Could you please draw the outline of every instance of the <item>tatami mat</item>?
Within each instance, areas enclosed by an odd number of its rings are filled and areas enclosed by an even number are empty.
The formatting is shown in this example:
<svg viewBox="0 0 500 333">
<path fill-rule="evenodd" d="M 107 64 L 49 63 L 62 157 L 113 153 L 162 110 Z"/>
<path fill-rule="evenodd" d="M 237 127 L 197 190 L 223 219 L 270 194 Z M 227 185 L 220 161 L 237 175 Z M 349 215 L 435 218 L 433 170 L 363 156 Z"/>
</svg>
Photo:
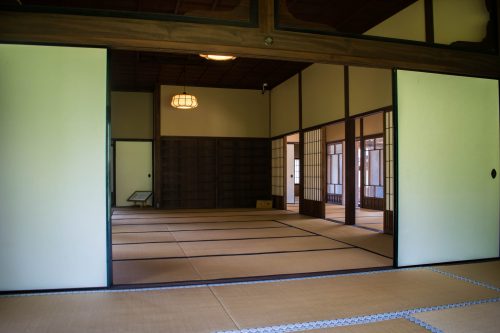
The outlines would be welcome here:
<svg viewBox="0 0 500 333">
<path fill-rule="evenodd" d="M 286 215 L 260 215 L 237 216 L 219 216 L 197 217 L 192 217 L 188 216 L 184 217 L 158 217 L 155 215 L 151 214 L 151 217 L 144 216 L 143 218 L 130 218 L 127 216 L 113 216 L 112 221 L 113 225 L 130 224 L 138 224 L 161 223 L 190 223 L 217 222 L 227 222 L 266 221 L 273 220 L 277 217 L 285 217 Z"/>
<path fill-rule="evenodd" d="M 305 251 L 325 249 L 333 249 L 350 247 L 350 246 L 339 242 L 333 241 L 323 237 L 317 236 L 304 237 L 265 239 L 231 240 L 220 241 L 198 242 L 189 242 L 179 243 L 179 244 L 188 257 L 198 256 L 238 254 L 255 253 L 281 252 L 292 251 Z"/>
<path fill-rule="evenodd" d="M 245 328 L 322 320 L 343 318 L 434 306 L 490 298 L 499 297 L 500 293 L 462 281 L 457 280 L 425 269 L 352 276 L 340 276 L 332 278 L 314 279 L 245 285 L 231 285 L 211 287 L 214 292 L 224 305 L 232 319 L 241 327 Z"/>
<path fill-rule="evenodd" d="M 294 228 L 285 227 L 283 228 L 250 229 L 226 230 L 214 230 L 192 231 L 180 231 L 172 233 L 177 241 L 191 241 L 214 240 L 242 239 L 255 238 L 281 237 L 302 236 L 312 235 L 311 233 Z"/>
<path fill-rule="evenodd" d="M 494 302 L 496 303 L 491 303 L 475 305 L 470 306 L 423 313 L 412 315 L 415 317 L 439 329 L 443 332 L 458 333 L 469 333 L 473 332 L 488 333 L 496 333 L 500 332 L 500 302 Z"/>
<path fill-rule="evenodd" d="M 112 228 L 112 232 L 114 233 L 129 232 L 154 232 L 169 231 L 166 224 L 152 224 L 150 225 L 146 224 L 144 225 L 113 225 Z"/>
<path fill-rule="evenodd" d="M 113 252 L 115 284 L 158 283 L 166 283 L 197 280 L 209 280 L 338 271 L 392 266 L 392 260 L 375 254 L 386 256 L 392 255 L 392 237 L 359 228 L 348 227 L 332 222 L 277 210 L 207 210 L 175 211 L 135 210 L 130 209 L 113 215 Z M 364 251 L 354 246 L 369 250 Z"/>
<path fill-rule="evenodd" d="M 153 259 L 151 260 L 114 261 L 113 262 L 113 284 L 134 284 L 157 283 L 169 283 L 174 282 L 199 280 L 201 279 L 188 259 Z"/>
<path fill-rule="evenodd" d="M 374 210 L 362 208 L 356 208 L 355 213 L 355 224 L 358 226 L 372 229 L 378 231 L 383 232 L 383 211 Z M 345 222 L 345 206 L 338 205 L 326 204 L 325 209 L 325 218 L 330 219 L 341 222 Z"/>
<path fill-rule="evenodd" d="M 136 243 L 159 242 L 175 242 L 175 238 L 173 236 L 170 232 L 146 232 L 144 233 L 120 233 L 116 234 L 116 233 L 112 235 L 112 244 L 121 244 Z"/>
<path fill-rule="evenodd" d="M 284 253 L 278 253 L 254 255 L 205 257 L 191 258 L 190 260 L 203 279 L 207 280 L 275 275 L 333 271 L 356 269 L 360 267 L 387 267 L 392 265 L 392 260 L 355 248 L 345 249 L 319 251 Z"/>
<path fill-rule="evenodd" d="M 153 333 L 166 332 L 222 332 L 229 331 L 241 333 L 247 328 L 256 332 L 279 332 L 276 326 L 272 331 L 270 325 L 285 325 L 287 332 L 338 333 L 366 333 L 370 332 L 399 333 L 447 332 L 452 333 L 473 332 L 490 333 L 497 332 L 500 325 L 500 292 L 436 272 L 429 268 L 396 270 L 325 277 L 191 287 L 148 290 L 85 291 L 76 293 L 0 297 L 0 332 L 18 333 L 25 332 L 48 332 L 52 333 L 81 332 L 107 333 L 112 332 L 130 333 L 135 332 Z M 484 267 L 474 264 L 460 265 L 469 276 L 479 276 Z M 323 329 L 307 330 L 312 322 L 323 323 Z M 373 323 L 360 323 L 361 316 L 367 316 Z M 425 325 L 426 329 L 410 321 Z M 391 319 L 392 314 L 398 314 L 396 319 Z M 171 268 L 176 267 L 171 260 Z"/>
<path fill-rule="evenodd" d="M 340 327 L 329 328 L 312 330 L 302 331 L 297 331 L 300 333 L 374 333 L 378 332 L 383 333 L 429 333 L 429 331 L 424 328 L 405 319 L 397 319 L 393 320 L 389 320 L 380 322 Z"/>
<path fill-rule="evenodd" d="M 105 333 L 117 332 L 124 333 L 164 333 L 168 332 L 183 333 L 214 332 L 218 330 L 233 330 L 237 328 L 234 324 L 221 305 L 208 288 L 197 288 L 162 291 L 153 291 L 118 293 L 97 293 L 87 294 L 0 298 L 0 332 L 17 333 L 27 332 L 48 333 L 78 333 L 82 332 Z"/>
<path fill-rule="evenodd" d="M 195 230 L 225 229 L 234 229 L 257 228 L 276 228 L 287 227 L 281 223 L 274 221 L 246 221 L 244 222 L 210 222 L 188 223 L 177 223 L 171 224 L 170 222 L 167 226 L 170 231 Z"/>
<path fill-rule="evenodd" d="M 282 222 L 294 227 L 309 231 L 363 248 L 388 257 L 392 257 L 393 253 L 393 237 L 389 235 L 370 231 L 355 227 L 343 225 L 333 222 L 320 219 L 309 218 L 305 219 L 304 218 L 296 219 L 288 218 L 290 219 L 282 220 Z"/>
<path fill-rule="evenodd" d="M 137 244 L 115 245 L 112 246 L 112 260 L 140 259 L 151 258 L 181 258 L 186 256 L 178 243 L 172 242 L 170 243 L 153 243 Z"/>
<path fill-rule="evenodd" d="M 500 259 L 495 261 L 478 263 L 471 264 L 455 265 L 441 266 L 435 267 L 438 269 L 445 272 L 458 275 L 477 281 L 481 282 L 500 288 Z"/>
</svg>

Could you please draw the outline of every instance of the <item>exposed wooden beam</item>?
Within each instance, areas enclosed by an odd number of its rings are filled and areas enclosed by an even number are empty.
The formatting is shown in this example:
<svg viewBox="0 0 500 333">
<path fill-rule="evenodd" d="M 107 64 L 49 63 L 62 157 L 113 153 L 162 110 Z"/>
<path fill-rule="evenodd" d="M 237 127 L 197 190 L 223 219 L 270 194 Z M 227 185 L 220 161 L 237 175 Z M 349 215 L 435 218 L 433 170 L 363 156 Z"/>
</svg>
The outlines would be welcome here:
<svg viewBox="0 0 500 333">
<path fill-rule="evenodd" d="M 86 45 L 101 46 L 117 49 L 169 52 L 219 52 L 252 57 L 326 63 L 346 64 L 371 67 L 411 69 L 492 77 L 500 77 L 500 57 L 496 56 L 413 44 L 404 44 L 394 42 L 319 35 L 282 31 L 272 31 L 264 32 L 258 28 L 233 27 L 201 24 L 104 17 L 2 11 L 0 15 L 0 40 L 5 42 L 46 43 L 57 43 L 69 45 Z M 272 37 L 274 42 L 271 46 L 266 46 L 263 39 L 268 36 Z"/>
<path fill-rule="evenodd" d="M 433 6 L 433 0 L 425 0 L 424 4 L 425 12 L 425 24 L 426 42 L 430 43 L 434 43 L 434 27 Z"/>
</svg>

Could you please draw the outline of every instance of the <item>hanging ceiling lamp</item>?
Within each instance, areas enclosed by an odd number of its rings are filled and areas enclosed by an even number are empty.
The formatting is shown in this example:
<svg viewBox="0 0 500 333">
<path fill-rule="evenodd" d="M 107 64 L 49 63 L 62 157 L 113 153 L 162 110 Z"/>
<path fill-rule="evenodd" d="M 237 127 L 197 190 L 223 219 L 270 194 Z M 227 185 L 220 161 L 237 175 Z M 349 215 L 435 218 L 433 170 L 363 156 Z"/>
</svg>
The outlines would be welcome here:
<svg viewBox="0 0 500 333">
<path fill-rule="evenodd" d="M 202 57 L 208 60 L 223 61 L 233 60 L 237 58 L 235 56 L 227 55 L 208 54 L 198 54 Z"/>
<path fill-rule="evenodd" d="M 172 97 L 171 104 L 172 107 L 180 109 L 193 109 L 197 107 L 198 103 L 197 99 L 194 95 L 188 94 L 186 92 L 186 69 L 185 66 L 183 72 L 185 81 L 184 84 L 184 90 L 182 94 L 177 94 Z"/>
<path fill-rule="evenodd" d="M 192 109 L 197 107 L 198 105 L 197 99 L 194 95 L 188 94 L 184 91 L 182 94 L 178 94 L 172 97 L 171 105 L 175 108 L 182 109 Z"/>
</svg>

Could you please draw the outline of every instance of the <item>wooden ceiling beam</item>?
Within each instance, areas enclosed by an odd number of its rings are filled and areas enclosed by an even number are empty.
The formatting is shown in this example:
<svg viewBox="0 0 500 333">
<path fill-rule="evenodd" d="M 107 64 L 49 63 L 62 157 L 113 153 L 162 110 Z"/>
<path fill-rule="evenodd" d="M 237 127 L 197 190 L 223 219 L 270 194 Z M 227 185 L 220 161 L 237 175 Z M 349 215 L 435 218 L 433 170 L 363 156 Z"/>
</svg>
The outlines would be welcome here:
<svg viewBox="0 0 500 333">
<path fill-rule="evenodd" d="M 407 43 L 309 34 L 274 30 L 266 23 L 260 24 L 267 29 L 237 27 L 149 20 L 38 13 L 0 11 L 0 41 L 9 42 L 62 44 L 80 46 L 101 46 L 116 49 L 147 51 L 191 53 L 205 52 L 226 53 L 249 57 L 376 67 L 409 69 L 500 78 L 500 56 L 490 55 Z M 264 44 L 265 37 L 272 37 L 273 43 L 269 46 Z M 271 15 L 262 12 L 259 17 L 264 18 Z M 272 6 L 264 6 L 263 10 L 272 10 Z"/>
</svg>

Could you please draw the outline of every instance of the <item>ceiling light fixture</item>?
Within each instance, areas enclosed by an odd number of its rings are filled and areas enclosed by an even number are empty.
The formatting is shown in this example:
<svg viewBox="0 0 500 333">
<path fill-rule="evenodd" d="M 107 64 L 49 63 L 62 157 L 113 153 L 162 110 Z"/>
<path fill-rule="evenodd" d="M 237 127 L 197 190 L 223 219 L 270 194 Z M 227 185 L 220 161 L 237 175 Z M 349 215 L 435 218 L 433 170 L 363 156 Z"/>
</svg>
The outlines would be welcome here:
<svg viewBox="0 0 500 333">
<path fill-rule="evenodd" d="M 175 108 L 182 109 L 193 109 L 197 107 L 198 105 L 197 99 L 194 95 L 188 94 L 184 91 L 182 94 L 178 94 L 172 97 L 171 105 Z"/>
<path fill-rule="evenodd" d="M 186 70 L 185 66 L 183 71 L 184 77 L 184 89 L 182 94 L 177 94 L 173 96 L 171 102 L 171 106 L 178 109 L 193 109 L 197 107 L 198 103 L 197 99 L 194 95 L 188 94 L 186 92 Z"/>
<path fill-rule="evenodd" d="M 237 58 L 235 56 L 227 55 L 208 54 L 198 54 L 202 57 L 208 60 L 223 61 L 233 60 Z"/>
</svg>

